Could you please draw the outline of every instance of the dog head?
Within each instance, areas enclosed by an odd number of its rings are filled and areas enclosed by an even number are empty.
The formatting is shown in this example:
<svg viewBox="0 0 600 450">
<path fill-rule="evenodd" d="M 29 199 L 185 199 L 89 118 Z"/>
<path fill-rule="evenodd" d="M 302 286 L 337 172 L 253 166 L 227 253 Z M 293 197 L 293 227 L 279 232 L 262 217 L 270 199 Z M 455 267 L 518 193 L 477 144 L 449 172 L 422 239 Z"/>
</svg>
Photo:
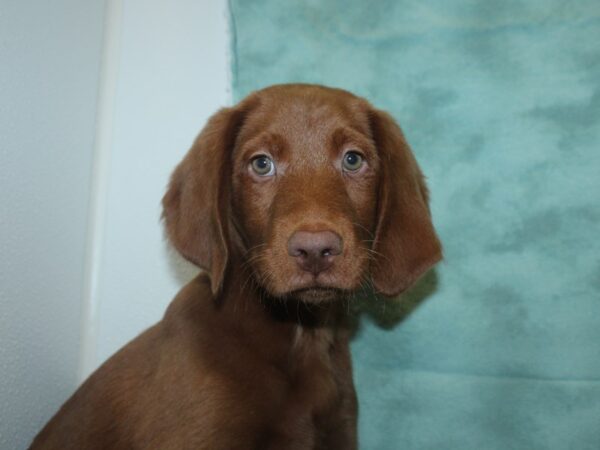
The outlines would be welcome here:
<svg viewBox="0 0 600 450">
<path fill-rule="evenodd" d="M 255 92 L 234 107 L 221 110 L 212 117 L 174 173 L 163 203 L 167 233 L 175 247 L 189 260 L 210 273 L 213 292 L 218 292 L 228 273 L 248 266 L 256 282 L 274 297 L 290 296 L 306 301 L 328 300 L 368 283 L 385 296 L 394 296 L 405 290 L 441 258 L 441 246 L 433 227 L 428 208 L 428 195 L 423 176 L 401 131 L 390 115 L 371 106 L 367 101 L 342 90 L 310 85 L 279 85 Z"/>
</svg>

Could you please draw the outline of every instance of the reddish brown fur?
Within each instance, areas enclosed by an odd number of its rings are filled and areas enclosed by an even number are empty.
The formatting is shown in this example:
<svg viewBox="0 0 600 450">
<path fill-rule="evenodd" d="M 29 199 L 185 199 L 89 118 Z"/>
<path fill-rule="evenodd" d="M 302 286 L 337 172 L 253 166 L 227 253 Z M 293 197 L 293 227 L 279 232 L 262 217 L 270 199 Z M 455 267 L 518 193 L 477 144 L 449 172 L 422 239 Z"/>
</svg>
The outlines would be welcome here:
<svg viewBox="0 0 600 450">
<path fill-rule="evenodd" d="M 366 283 L 388 297 L 401 293 L 441 257 L 441 249 L 430 220 L 424 179 L 400 130 L 389 115 L 345 91 L 309 85 L 282 85 L 255 92 L 235 107 L 221 110 L 210 120 L 183 161 L 176 169 L 163 202 L 167 232 L 173 244 L 185 257 L 207 271 L 183 288 L 169 307 L 162 321 L 135 339 L 106 362 L 75 393 L 33 441 L 33 449 L 344 449 L 356 449 L 356 403 L 342 301 Z M 316 275 L 302 270 L 287 250 L 288 239 L 297 230 L 316 232 L 330 230 L 342 238 L 343 250 L 328 269 Z M 260 177 L 249 168 L 252 156 L 266 153 L 274 158 L 278 169 L 274 177 Z M 358 173 L 342 171 L 343 152 L 349 149 L 360 150 L 367 162 Z"/>
</svg>

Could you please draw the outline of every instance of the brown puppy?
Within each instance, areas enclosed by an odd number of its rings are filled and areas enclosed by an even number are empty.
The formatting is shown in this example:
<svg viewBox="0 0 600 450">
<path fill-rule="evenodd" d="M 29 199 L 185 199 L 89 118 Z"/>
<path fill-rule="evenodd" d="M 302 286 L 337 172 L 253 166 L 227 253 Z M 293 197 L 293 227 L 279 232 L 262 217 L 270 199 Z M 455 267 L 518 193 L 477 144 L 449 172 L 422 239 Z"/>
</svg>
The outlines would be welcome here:
<svg viewBox="0 0 600 450">
<path fill-rule="evenodd" d="M 176 169 L 163 202 L 167 233 L 173 244 L 185 257 L 207 271 L 183 288 L 168 309 L 162 321 L 139 336 L 102 365 L 65 404 L 35 439 L 32 448 L 57 449 L 351 449 L 356 448 L 356 403 L 342 302 L 364 284 L 387 296 L 398 295 L 441 258 L 441 247 L 430 220 L 426 187 L 422 175 L 398 126 L 387 113 L 374 109 L 367 101 L 341 90 L 309 85 L 278 85 L 254 93 L 234 107 L 221 110 L 212 117 L 181 164 Z"/>
</svg>

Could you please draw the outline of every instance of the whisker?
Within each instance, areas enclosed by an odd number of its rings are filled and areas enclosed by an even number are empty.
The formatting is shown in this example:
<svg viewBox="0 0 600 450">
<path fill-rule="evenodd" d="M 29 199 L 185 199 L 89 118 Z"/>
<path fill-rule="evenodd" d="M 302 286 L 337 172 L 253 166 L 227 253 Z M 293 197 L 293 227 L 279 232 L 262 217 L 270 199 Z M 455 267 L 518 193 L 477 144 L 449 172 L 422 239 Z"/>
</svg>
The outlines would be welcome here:
<svg viewBox="0 0 600 450">
<path fill-rule="evenodd" d="M 255 250 L 261 247 L 263 247 L 267 245 L 267 243 L 261 243 L 263 244 L 258 244 L 246 250 L 246 251 L 243 256 L 245 256 Z"/>
<path fill-rule="evenodd" d="M 374 235 L 373 232 L 368 229 L 361 224 L 356 222 L 352 222 L 352 226 L 353 225 L 362 229 L 372 238 L 374 239 Z"/>
</svg>

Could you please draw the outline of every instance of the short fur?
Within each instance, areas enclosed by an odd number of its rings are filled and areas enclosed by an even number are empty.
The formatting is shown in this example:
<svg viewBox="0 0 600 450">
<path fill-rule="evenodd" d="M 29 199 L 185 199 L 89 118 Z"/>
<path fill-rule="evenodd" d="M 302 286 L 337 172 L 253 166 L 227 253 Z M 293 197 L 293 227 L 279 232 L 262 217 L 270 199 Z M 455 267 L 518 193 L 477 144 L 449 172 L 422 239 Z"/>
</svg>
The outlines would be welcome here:
<svg viewBox="0 0 600 450">
<path fill-rule="evenodd" d="M 206 271 L 180 290 L 161 322 L 140 335 L 103 364 L 62 407 L 31 444 L 33 449 L 303 449 L 356 449 L 356 403 L 349 349 L 349 331 L 341 303 L 366 284 L 385 296 L 399 295 L 441 258 L 441 247 L 430 220 L 427 191 L 422 174 L 399 128 L 391 116 L 346 91 L 311 85 L 278 85 L 254 93 L 234 107 L 222 109 L 212 117 L 174 173 L 163 202 L 167 236 L 182 255 Z M 304 270 L 286 248 L 291 236 L 298 231 L 317 233 L 326 230 L 339 237 L 344 249 L 324 271 L 316 273 Z M 276 162 L 275 176 L 259 177 L 251 168 L 252 157 L 266 153 Z M 342 157 L 347 150 L 360 151 L 366 163 L 355 173 L 342 170 Z"/>
</svg>

